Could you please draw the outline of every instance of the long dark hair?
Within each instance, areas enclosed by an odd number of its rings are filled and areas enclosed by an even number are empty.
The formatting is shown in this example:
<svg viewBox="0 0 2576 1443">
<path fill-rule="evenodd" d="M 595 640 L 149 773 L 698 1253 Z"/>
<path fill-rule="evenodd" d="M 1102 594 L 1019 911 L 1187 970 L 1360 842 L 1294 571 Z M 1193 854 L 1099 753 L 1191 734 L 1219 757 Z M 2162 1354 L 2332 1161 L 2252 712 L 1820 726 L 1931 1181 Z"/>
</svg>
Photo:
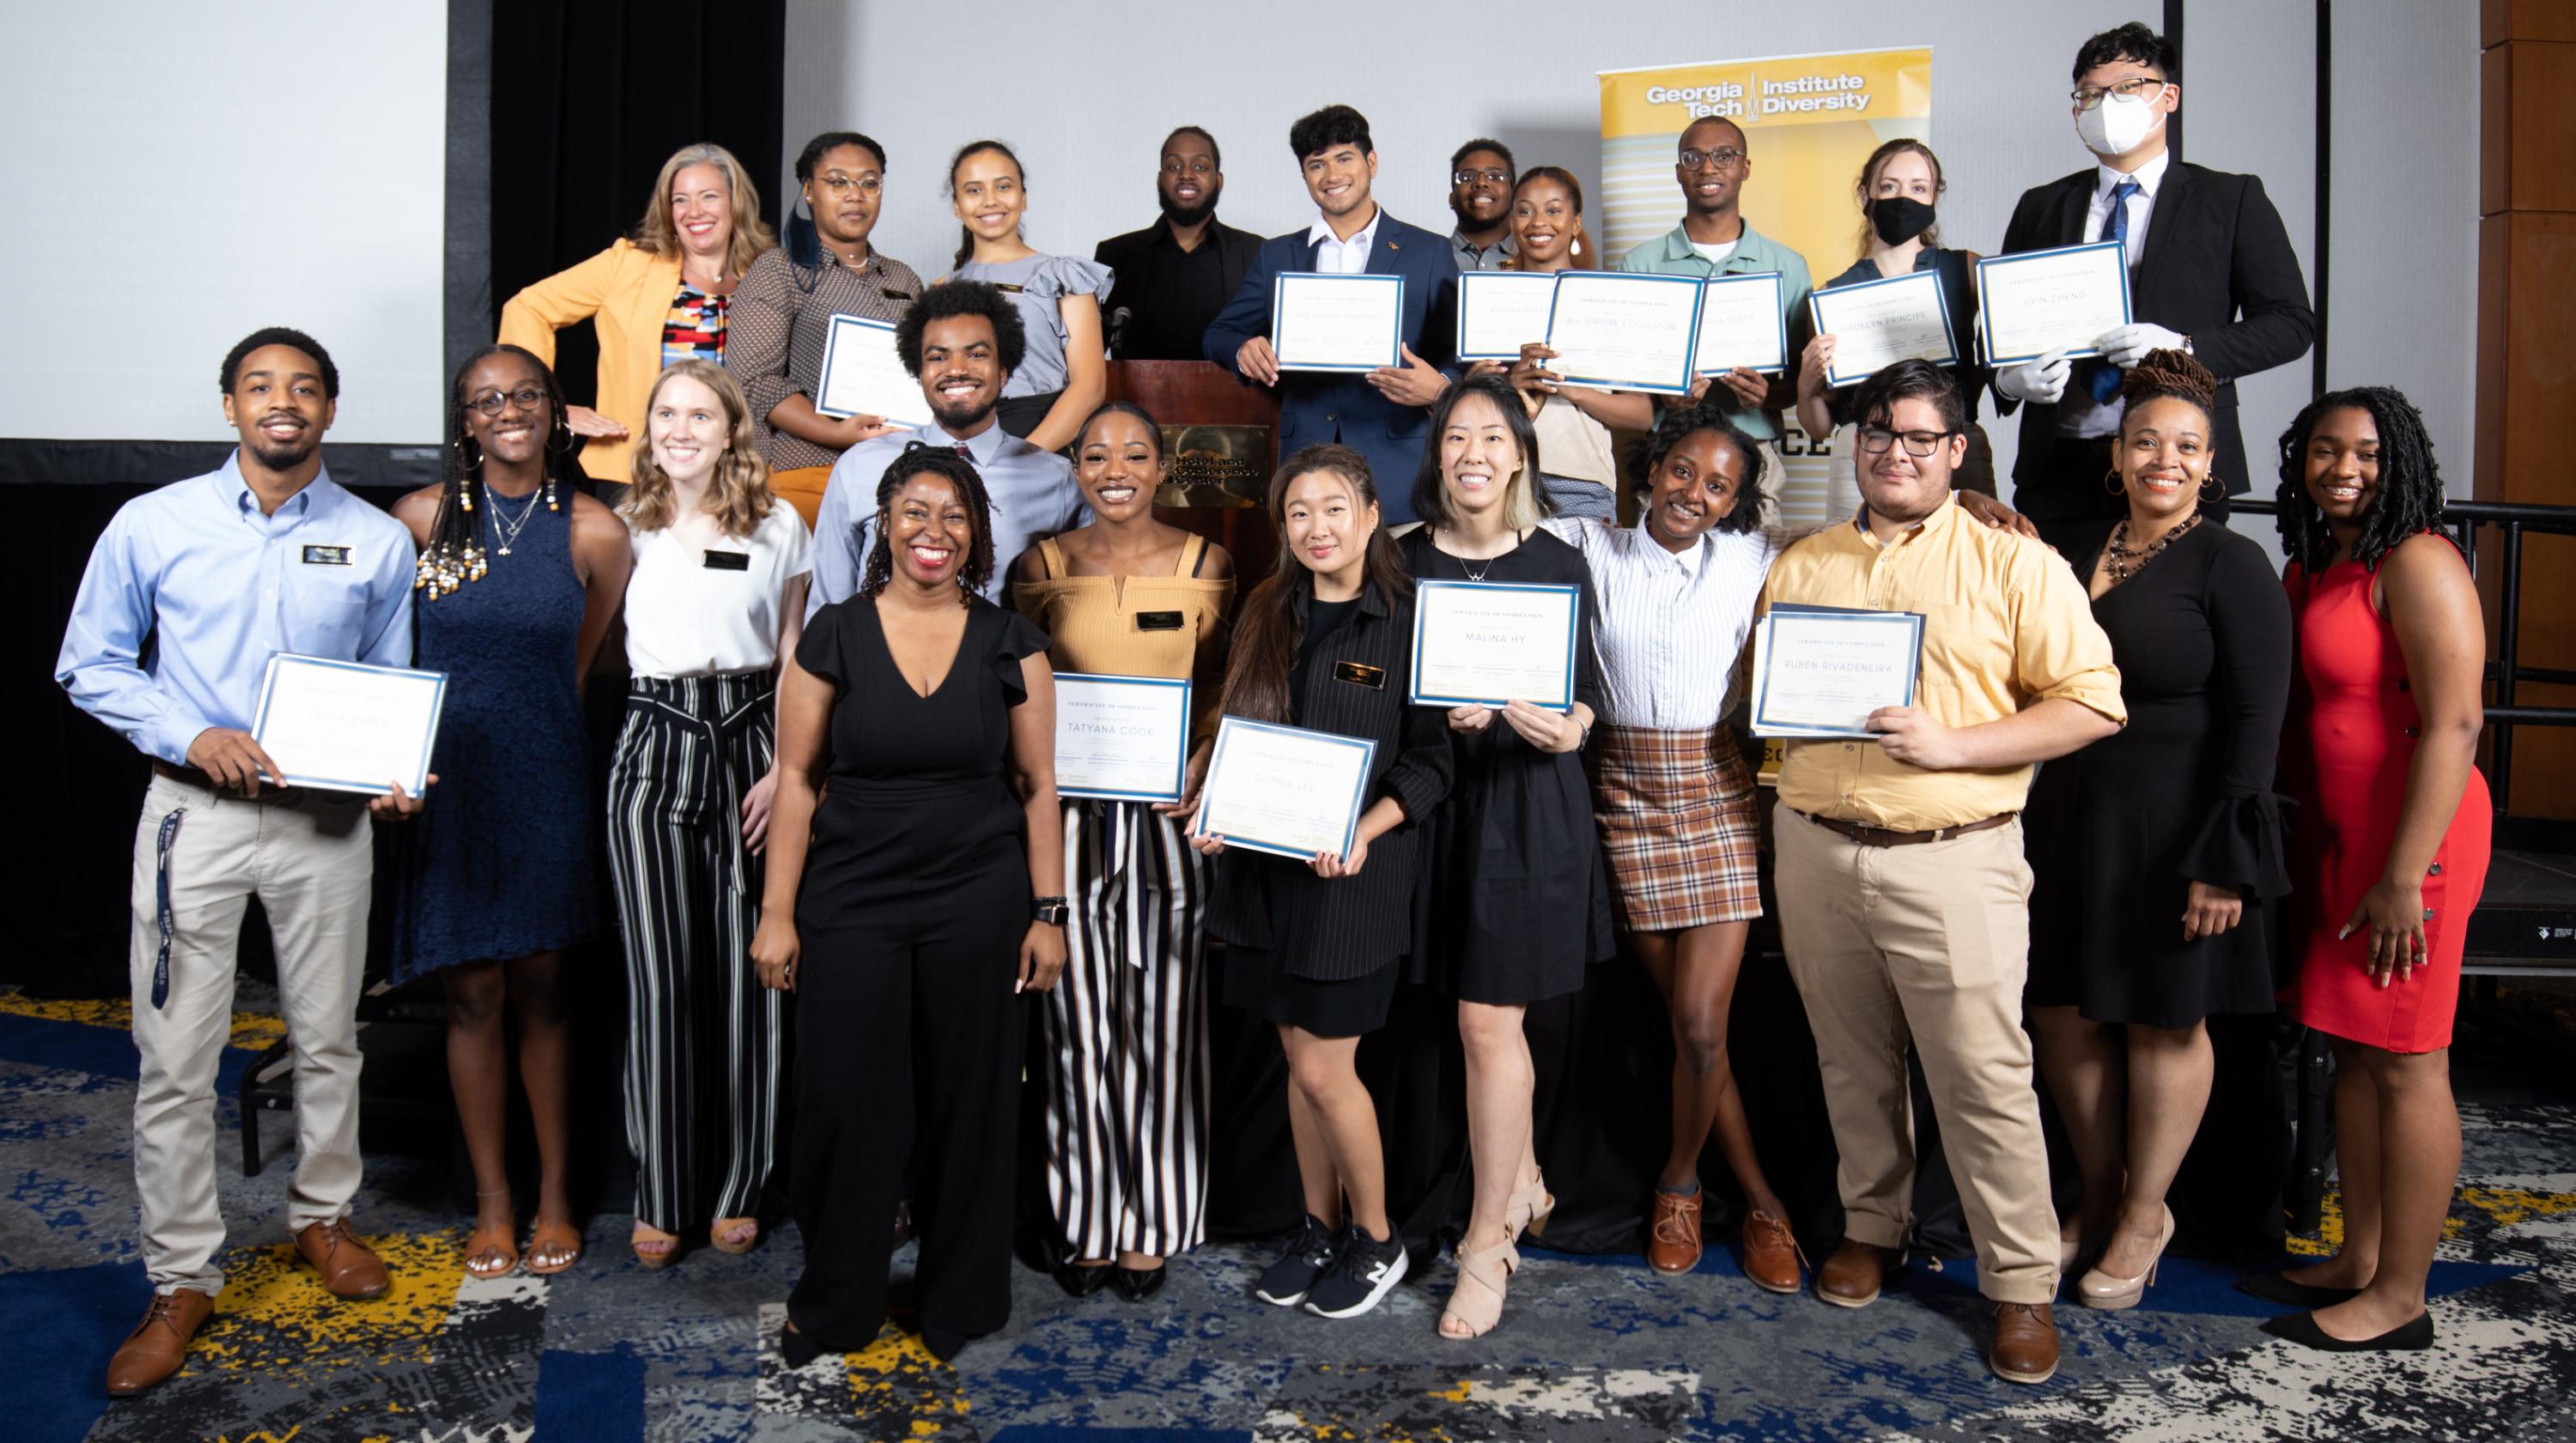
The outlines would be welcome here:
<svg viewBox="0 0 2576 1443">
<path fill-rule="evenodd" d="M 1024 193 L 1027 181 L 1026 170 L 1016 153 L 1006 144 L 998 140 L 985 139 L 968 143 L 953 155 L 950 170 L 950 191 L 953 200 L 957 172 L 965 160 L 978 153 L 989 152 L 999 154 L 1012 165 Z M 961 224 L 961 240 L 952 262 L 952 270 L 966 264 L 972 255 L 975 237 L 971 229 Z"/>
<path fill-rule="evenodd" d="M 954 487 L 969 516 L 972 533 L 965 562 L 958 572 L 961 605 L 984 589 L 993 575 L 992 504 L 977 467 L 949 447 L 912 442 L 881 475 L 876 493 L 873 543 L 866 561 L 859 595 L 872 598 L 884 590 L 892 577 L 889 506 L 893 495 L 908 479 L 925 474 L 939 475 Z"/>
<path fill-rule="evenodd" d="M 2379 440 L 2378 489 L 2375 501 L 2363 516 L 2349 556 L 2371 570 L 2403 541 L 2443 525 L 2446 492 L 2420 411 L 2398 389 L 2384 386 L 2366 386 L 2328 392 L 2307 404 L 2280 437 L 2276 521 L 2285 557 L 2313 576 L 2332 564 L 2337 544 L 2305 484 L 2306 450 L 2317 423 L 2328 413 L 2345 408 L 2360 408 L 2372 416 Z"/>
<path fill-rule="evenodd" d="M 1682 441 L 1701 431 L 1715 433 L 1737 453 L 1744 475 L 1730 510 L 1709 527 L 1717 533 L 1747 533 L 1759 528 L 1768 452 L 1730 419 L 1724 407 L 1705 401 L 1664 411 L 1643 446 L 1634 453 L 1630 475 L 1631 487 L 1641 499 L 1651 492 L 1654 472 Z"/>
<path fill-rule="evenodd" d="M 1285 543 L 1284 500 L 1292 481 L 1311 472 L 1327 472 L 1345 479 L 1361 508 L 1378 505 L 1379 492 L 1364 455 L 1339 443 L 1306 446 L 1287 458 L 1273 475 L 1266 502 L 1270 520 L 1283 541 L 1273 573 L 1254 587 L 1245 601 L 1227 663 L 1221 711 L 1259 721 L 1287 723 L 1291 718 L 1291 676 L 1304 635 L 1304 616 L 1296 602 L 1312 592 L 1312 572 Z M 1376 589 L 1389 606 L 1411 597 L 1412 583 L 1396 547 L 1381 524 L 1365 542 L 1363 589 Z"/>
<path fill-rule="evenodd" d="M 551 509 L 556 484 L 569 485 L 568 463 L 581 444 L 570 428 L 563 393 L 552 369 L 530 351 L 514 344 L 500 343 L 483 347 L 467 357 L 452 376 L 448 396 L 447 443 L 439 504 L 427 541 L 417 561 L 415 586 L 429 602 L 485 575 L 487 562 L 480 548 L 477 492 L 489 494 L 483 480 L 484 453 L 466 430 L 465 381 L 478 364 L 494 356 L 506 354 L 524 359 L 537 371 L 548 399 L 552 422 L 542 461 Z"/>
<path fill-rule="evenodd" d="M 1411 494 L 1412 509 L 1425 525 L 1444 528 L 1455 524 L 1442 474 L 1442 437 L 1457 406 L 1467 397 L 1482 396 L 1500 412 L 1520 454 L 1521 464 L 1513 475 L 1505 479 L 1505 525 L 1516 531 L 1555 513 L 1538 482 L 1541 471 L 1539 444 L 1532 419 L 1519 393 L 1499 377 L 1487 373 L 1454 384 L 1434 406 Z"/>
</svg>

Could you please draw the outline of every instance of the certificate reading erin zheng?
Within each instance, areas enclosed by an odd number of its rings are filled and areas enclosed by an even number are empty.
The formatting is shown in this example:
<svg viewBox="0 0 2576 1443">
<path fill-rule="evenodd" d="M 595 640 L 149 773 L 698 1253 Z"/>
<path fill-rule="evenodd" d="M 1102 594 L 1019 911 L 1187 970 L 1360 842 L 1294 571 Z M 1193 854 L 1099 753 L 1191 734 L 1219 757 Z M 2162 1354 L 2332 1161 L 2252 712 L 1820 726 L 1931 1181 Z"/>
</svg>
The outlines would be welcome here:
<svg viewBox="0 0 2576 1443">
<path fill-rule="evenodd" d="M 1978 326 L 1985 364 L 1996 368 L 2026 363 L 2052 351 L 2079 358 L 2100 355 L 2097 343 L 2101 335 L 2131 322 L 2131 299 L 2125 245 L 2117 240 L 1981 259 L 1975 271 L 1979 298 Z"/>
<path fill-rule="evenodd" d="M 413 797 L 423 794 L 447 681 L 446 674 L 281 653 L 271 658 L 263 677 L 251 733 L 259 745 L 285 773 L 279 780 L 291 786 L 379 795 L 389 794 L 397 781 Z"/>
<path fill-rule="evenodd" d="M 1925 616 L 1920 613 L 1780 605 L 1772 607 L 1755 630 L 1751 731 L 1760 736 L 1860 739 L 1875 737 L 1865 725 L 1870 714 L 1882 708 L 1914 704 Z"/>
<path fill-rule="evenodd" d="M 1346 857 L 1354 843 L 1376 745 L 1374 741 L 1227 716 L 1221 720 L 1194 830 L 1227 844 L 1307 860 L 1323 852 Z"/>
<path fill-rule="evenodd" d="M 1414 654 L 1408 699 L 1416 705 L 1501 707 L 1513 699 L 1562 713 L 1572 708 L 1575 640 L 1580 618 L 1580 588 L 1573 585 L 1426 580 L 1416 582 Z"/>
<path fill-rule="evenodd" d="M 1183 679 L 1064 672 L 1054 676 L 1056 723 L 1055 770 L 1058 795 L 1071 798 L 1170 803 L 1182 799 L 1189 738 L 1191 684 Z"/>
</svg>

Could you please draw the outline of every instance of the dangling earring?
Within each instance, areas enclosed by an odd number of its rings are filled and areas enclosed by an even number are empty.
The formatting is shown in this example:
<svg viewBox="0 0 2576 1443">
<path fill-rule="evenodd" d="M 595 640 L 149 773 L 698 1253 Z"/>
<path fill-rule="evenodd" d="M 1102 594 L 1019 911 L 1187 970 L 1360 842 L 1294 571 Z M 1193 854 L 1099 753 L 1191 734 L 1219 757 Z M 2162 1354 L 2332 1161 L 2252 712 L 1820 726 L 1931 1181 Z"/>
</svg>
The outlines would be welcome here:
<svg viewBox="0 0 2576 1443">
<path fill-rule="evenodd" d="M 1570 243 L 1569 252 L 1570 256 L 1580 258 L 1584 253 L 1583 244 L 1579 232 Z"/>
<path fill-rule="evenodd" d="M 2105 485 L 2106 493 L 2115 496 L 2124 494 L 2124 484 L 2115 466 L 2106 472 Z"/>
<path fill-rule="evenodd" d="M 556 494 L 556 486 L 554 474 L 550 471 L 546 474 L 545 493 L 545 501 L 550 512 L 559 510 Z"/>
</svg>

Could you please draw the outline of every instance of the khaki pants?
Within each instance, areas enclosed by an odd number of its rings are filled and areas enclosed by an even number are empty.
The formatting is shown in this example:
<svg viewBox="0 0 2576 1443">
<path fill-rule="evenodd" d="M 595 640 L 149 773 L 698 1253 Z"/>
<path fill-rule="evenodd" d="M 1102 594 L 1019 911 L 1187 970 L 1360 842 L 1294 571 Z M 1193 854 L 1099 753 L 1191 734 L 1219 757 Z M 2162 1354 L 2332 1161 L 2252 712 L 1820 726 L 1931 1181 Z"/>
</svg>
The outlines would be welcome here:
<svg viewBox="0 0 2576 1443">
<path fill-rule="evenodd" d="M 288 1202 L 288 1233 L 344 1215 L 362 1177 L 357 1135 L 360 1065 L 354 1017 L 365 953 L 372 867 L 371 824 L 362 798 L 299 789 L 248 800 L 156 774 L 147 792 L 135 838 L 130 965 L 134 1039 L 141 1057 L 134 1118 L 134 1150 L 144 1257 L 156 1292 L 185 1287 L 215 1295 L 223 1280 L 213 1260 L 226 1234 L 216 1197 L 214 1087 L 232 1011 L 238 937 L 249 897 L 260 897 L 274 933 L 281 1001 L 294 1061 L 298 1160 Z M 162 830 L 175 813 L 167 857 L 171 922 L 168 991 L 162 1007 L 152 1003 L 156 965 L 163 942 L 159 902 Z"/>
<path fill-rule="evenodd" d="M 2019 822 L 1938 842 L 1899 847 L 1863 847 L 1783 806 L 1777 809 L 1777 884 L 1787 961 L 1816 1038 L 1829 1116 L 1840 1156 L 1838 1179 L 1848 1239 L 1900 1248 L 1909 1234 L 1914 1164 L 1906 1055 L 1909 1040 L 1922 1061 L 1944 1146 L 1976 1247 L 1979 1291 L 1997 1302 L 2048 1303 L 2056 1292 L 2058 1240 L 2028 1038 L 2020 1026 L 2028 943 L 2027 899 L 2031 883 Z"/>
</svg>

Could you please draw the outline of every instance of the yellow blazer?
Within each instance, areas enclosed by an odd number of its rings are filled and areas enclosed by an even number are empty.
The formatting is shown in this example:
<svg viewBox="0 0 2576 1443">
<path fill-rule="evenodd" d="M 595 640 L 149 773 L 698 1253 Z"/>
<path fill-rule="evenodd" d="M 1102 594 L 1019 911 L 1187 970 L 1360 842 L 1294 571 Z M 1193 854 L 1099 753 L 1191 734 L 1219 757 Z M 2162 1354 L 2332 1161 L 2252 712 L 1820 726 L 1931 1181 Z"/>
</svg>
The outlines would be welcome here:
<svg viewBox="0 0 2576 1443">
<path fill-rule="evenodd" d="M 631 445 L 644 434 L 646 398 L 660 371 L 664 328 L 680 286 L 682 264 L 679 256 L 657 257 L 622 238 L 591 258 L 520 290 L 502 308 L 498 340 L 526 348 L 553 367 L 555 360 L 555 330 L 587 319 L 593 321 L 599 344 L 595 410 L 627 427 L 630 440 L 590 439 L 581 452 L 582 469 L 597 481 L 629 482 Z"/>
</svg>

